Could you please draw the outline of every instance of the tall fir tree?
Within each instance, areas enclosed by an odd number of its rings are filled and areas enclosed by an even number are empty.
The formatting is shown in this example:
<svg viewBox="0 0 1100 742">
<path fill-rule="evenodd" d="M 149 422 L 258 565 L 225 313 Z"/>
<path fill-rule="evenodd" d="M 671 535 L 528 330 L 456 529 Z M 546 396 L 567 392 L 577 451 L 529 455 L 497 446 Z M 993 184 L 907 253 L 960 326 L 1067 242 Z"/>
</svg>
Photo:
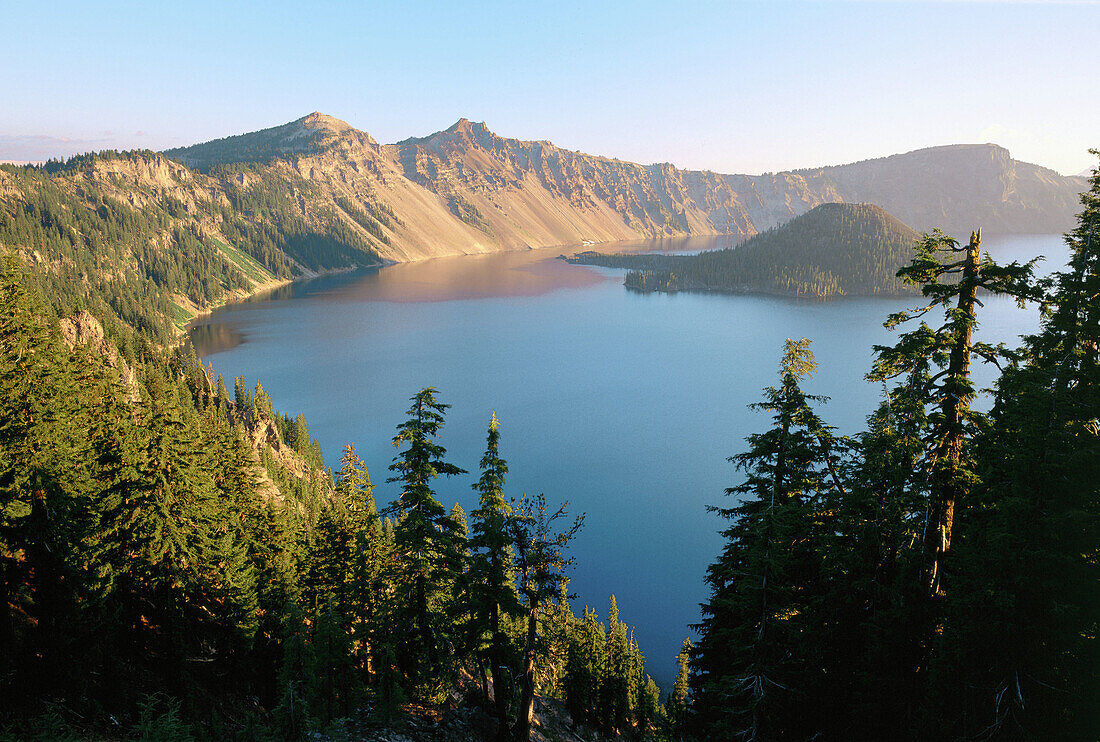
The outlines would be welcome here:
<svg viewBox="0 0 1100 742">
<path fill-rule="evenodd" d="M 745 472 L 745 482 L 727 490 L 728 495 L 742 498 L 739 506 L 711 509 L 734 523 L 722 533 L 727 542 L 718 560 L 707 571 L 710 599 L 703 607 L 703 620 L 697 627 L 701 635 L 692 657 L 694 719 L 698 734 L 726 739 L 763 740 L 801 734 L 803 726 L 816 722 L 803 714 L 800 698 L 816 680 L 806 655 L 814 649 L 803 635 L 814 627 L 806 621 L 820 597 L 821 541 L 824 531 L 822 507 L 829 486 L 826 459 L 831 434 L 809 405 L 818 398 L 804 393 L 799 384 L 817 368 L 808 341 L 787 340 L 780 368 L 781 386 L 765 388 L 765 400 L 752 406 L 772 413 L 773 428 L 748 438 L 749 450 L 729 459 Z"/>
<path fill-rule="evenodd" d="M 673 742 L 679 742 L 684 739 L 687 728 L 687 717 L 690 706 L 689 686 L 690 680 L 690 662 L 692 655 L 693 645 L 690 638 L 685 638 L 681 651 L 677 656 L 677 674 L 665 705 L 667 720 L 668 735 Z"/>
<path fill-rule="evenodd" d="M 956 736 L 1011 740 L 1090 740 L 1100 738 L 1100 716 L 1095 709 L 1100 693 L 1100 559 L 1096 548 L 1100 517 L 1100 300 L 1100 176 L 1094 171 L 1076 227 L 1065 239 L 1071 251 L 1068 269 L 1055 275 L 1050 304 L 1038 334 L 1026 339 L 1023 362 L 1006 370 L 998 384 L 988 423 L 979 437 L 976 469 L 980 479 L 962 516 L 965 528 L 960 536 L 958 566 L 953 570 L 960 589 L 949 596 L 944 633 L 939 636 L 931 673 L 932 693 L 925 728 L 941 728 Z"/>
<path fill-rule="evenodd" d="M 435 441 L 444 422 L 444 415 L 449 406 L 438 401 L 435 389 L 428 387 L 415 394 L 408 412 L 409 419 L 400 425 L 393 441 L 395 447 L 406 446 L 389 467 L 396 474 L 386 481 L 402 483 L 402 493 L 387 512 L 401 515 L 394 528 L 394 541 L 403 596 L 398 617 L 401 623 L 416 627 L 414 638 L 407 646 L 403 663 L 415 686 L 440 669 L 439 635 L 448 607 L 449 589 L 454 577 L 453 567 L 458 556 L 459 536 L 456 525 L 436 498 L 431 486 L 432 480 L 441 475 L 450 476 L 465 473 L 462 469 L 444 460 L 446 450 Z"/>
<path fill-rule="evenodd" d="M 1041 298 L 1033 284 L 1034 260 L 1022 265 L 1015 262 L 1001 267 L 982 254 L 980 230 L 973 233 L 965 247 L 936 229 L 918 244 L 912 263 L 897 272 L 907 283 L 918 286 L 930 303 L 918 309 L 891 314 L 885 325 L 890 328 L 941 311 L 945 319 L 935 330 L 923 320 L 917 329 L 902 334 L 895 346 L 875 346 L 876 358 L 870 378 L 883 381 L 926 368 L 930 362 L 939 368 L 931 377 L 928 392 L 935 408 L 930 417 L 930 440 L 924 464 L 928 481 L 928 523 L 925 537 L 929 590 L 932 595 L 942 595 L 946 590 L 943 578 L 954 532 L 956 505 L 965 498 L 976 480 L 971 444 L 979 416 L 971 407 L 975 392 L 971 371 L 973 355 L 992 361 L 1011 355 L 1002 348 L 973 340 L 973 333 L 978 325 L 979 290 L 1014 297 L 1020 302 Z"/>
<path fill-rule="evenodd" d="M 515 552 L 515 563 L 520 592 L 523 599 L 526 625 L 519 704 L 512 730 L 515 741 L 524 742 L 529 739 L 533 720 L 540 610 L 545 603 L 552 600 L 559 592 L 565 577 L 564 572 L 574 561 L 567 553 L 567 547 L 583 525 L 584 515 L 577 516 L 568 526 L 561 523 L 567 519 L 567 503 L 551 510 L 543 494 L 530 499 L 522 499 L 510 524 Z"/>
<path fill-rule="evenodd" d="M 470 545 L 474 555 L 471 567 L 473 630 L 474 636 L 488 635 L 487 651 L 493 683 L 494 707 L 498 723 L 498 739 L 505 739 L 509 732 L 508 717 L 509 701 L 513 694 L 509 656 L 509 644 L 505 631 L 504 618 L 520 614 L 520 607 L 514 581 L 512 557 L 512 509 L 504 494 L 505 477 L 509 468 L 499 452 L 500 434 L 499 423 L 494 412 L 488 428 L 486 450 L 480 462 L 482 474 L 474 488 L 479 494 L 479 506 L 472 514 L 473 529 Z"/>
</svg>

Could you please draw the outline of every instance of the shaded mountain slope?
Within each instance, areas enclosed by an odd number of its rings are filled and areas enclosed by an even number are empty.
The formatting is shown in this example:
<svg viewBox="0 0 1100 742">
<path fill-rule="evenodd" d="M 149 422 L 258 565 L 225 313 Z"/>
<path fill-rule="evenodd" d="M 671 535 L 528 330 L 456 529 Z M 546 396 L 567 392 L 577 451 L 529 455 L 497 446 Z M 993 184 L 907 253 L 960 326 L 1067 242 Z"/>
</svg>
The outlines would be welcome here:
<svg viewBox="0 0 1100 742">
<path fill-rule="evenodd" d="M 197 145 L 166 150 L 164 155 L 194 169 L 206 169 L 219 164 L 247 162 L 264 162 L 275 158 L 318 151 L 333 140 L 344 135 L 359 134 L 348 124 L 325 114 L 315 112 L 300 119 L 283 125 L 245 134 L 230 136 Z M 374 142 L 366 135 L 367 140 Z"/>
<path fill-rule="evenodd" d="M 845 201 L 876 203 L 906 223 L 923 232 L 938 227 L 953 235 L 965 235 L 979 226 L 992 233 L 1062 233 L 1072 226 L 1079 207 L 1079 195 L 1085 188 L 1085 180 L 1079 177 L 1066 177 L 1046 168 L 1012 159 L 1009 151 L 994 144 L 937 147 L 852 164 L 799 172 L 808 178 L 819 178 L 834 185 L 840 198 Z"/>
</svg>

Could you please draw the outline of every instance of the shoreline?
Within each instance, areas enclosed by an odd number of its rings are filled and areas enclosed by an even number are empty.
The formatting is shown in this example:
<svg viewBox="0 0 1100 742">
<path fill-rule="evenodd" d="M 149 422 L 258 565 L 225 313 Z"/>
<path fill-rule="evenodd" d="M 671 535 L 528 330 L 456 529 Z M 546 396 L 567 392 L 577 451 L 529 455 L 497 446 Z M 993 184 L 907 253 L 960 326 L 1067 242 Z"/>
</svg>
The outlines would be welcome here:
<svg viewBox="0 0 1100 742">
<path fill-rule="evenodd" d="M 311 280 L 320 277 L 348 273 L 366 268 L 381 268 L 392 263 L 384 261 L 375 265 L 363 266 L 353 266 L 317 272 L 303 268 L 303 275 L 285 279 L 277 279 L 254 285 L 251 290 L 244 292 L 227 292 L 222 301 L 216 304 L 197 312 L 178 330 L 176 340 L 168 347 L 177 348 L 186 343 L 191 331 L 199 320 L 210 316 L 216 311 L 231 305 L 243 303 L 248 300 L 262 294 L 274 291 L 299 281 Z"/>
</svg>

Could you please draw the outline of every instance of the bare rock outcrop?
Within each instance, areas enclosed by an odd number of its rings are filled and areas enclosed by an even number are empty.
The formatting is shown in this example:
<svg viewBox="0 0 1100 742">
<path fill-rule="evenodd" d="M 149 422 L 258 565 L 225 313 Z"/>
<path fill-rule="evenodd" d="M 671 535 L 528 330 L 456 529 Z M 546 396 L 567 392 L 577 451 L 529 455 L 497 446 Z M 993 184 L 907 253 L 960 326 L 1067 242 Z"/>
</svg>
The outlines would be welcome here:
<svg viewBox="0 0 1100 742">
<path fill-rule="evenodd" d="M 100 322 L 88 310 L 82 310 L 76 314 L 60 320 L 60 327 L 63 339 L 70 350 L 74 350 L 79 346 L 83 346 L 95 356 L 101 358 L 106 366 L 116 371 L 126 391 L 126 399 L 131 404 L 137 404 L 141 399 L 135 371 L 120 355 L 116 347 L 106 339 L 104 330 Z"/>
</svg>

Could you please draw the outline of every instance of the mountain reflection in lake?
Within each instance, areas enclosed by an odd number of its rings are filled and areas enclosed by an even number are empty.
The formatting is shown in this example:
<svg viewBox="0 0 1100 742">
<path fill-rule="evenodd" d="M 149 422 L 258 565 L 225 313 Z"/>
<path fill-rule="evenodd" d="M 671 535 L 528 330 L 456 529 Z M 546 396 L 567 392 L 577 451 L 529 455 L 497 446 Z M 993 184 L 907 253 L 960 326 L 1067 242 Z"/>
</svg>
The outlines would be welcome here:
<svg viewBox="0 0 1100 742">
<path fill-rule="evenodd" d="M 350 441 L 370 468 L 380 506 L 396 498 L 398 486 L 383 482 L 395 452 L 390 442 L 413 394 L 423 386 L 435 386 L 450 408 L 441 439 L 451 461 L 473 473 L 438 482 L 439 499 L 449 508 L 456 500 L 469 513 L 477 506 L 474 484 L 491 410 L 502 422 L 501 452 L 509 462 L 508 495 L 544 492 L 551 502 L 570 501 L 573 512 L 587 512 L 587 522 L 575 544 L 571 589 L 606 618 L 608 596 L 615 592 L 624 620 L 637 625 L 637 636 L 656 680 L 668 688 L 687 625 L 698 620 L 705 568 L 718 553 L 723 522 L 704 508 L 724 503 L 723 491 L 742 479 L 725 458 L 745 449 L 744 436 L 767 428 L 768 416 L 747 409 L 775 379 L 783 339 L 809 336 L 820 367 L 806 391 L 833 397 L 819 413 L 846 434 L 859 429 L 882 391 L 862 378 L 871 365 L 871 345 L 893 342 L 882 323 L 887 314 L 915 303 L 912 299 L 856 298 L 819 302 L 764 296 L 705 294 L 639 294 L 622 288 L 622 271 L 574 266 L 555 259 L 580 247 L 431 260 L 295 283 L 270 295 L 219 310 L 198 322 L 191 335 L 198 353 L 229 381 L 238 374 L 263 383 L 282 413 L 303 413 L 333 467 Z M 1036 310 L 1019 311 L 1011 300 L 984 296 L 979 337 L 1018 345 L 1017 335 L 1037 328 Z M 1066 250 L 1056 235 L 986 238 L 986 248 L 998 261 L 1047 254 L 1050 269 L 1065 263 Z M 686 251 L 724 247 L 729 240 L 703 239 L 599 247 L 603 249 Z M 988 384 L 993 374 L 982 369 L 979 384 Z"/>
</svg>

